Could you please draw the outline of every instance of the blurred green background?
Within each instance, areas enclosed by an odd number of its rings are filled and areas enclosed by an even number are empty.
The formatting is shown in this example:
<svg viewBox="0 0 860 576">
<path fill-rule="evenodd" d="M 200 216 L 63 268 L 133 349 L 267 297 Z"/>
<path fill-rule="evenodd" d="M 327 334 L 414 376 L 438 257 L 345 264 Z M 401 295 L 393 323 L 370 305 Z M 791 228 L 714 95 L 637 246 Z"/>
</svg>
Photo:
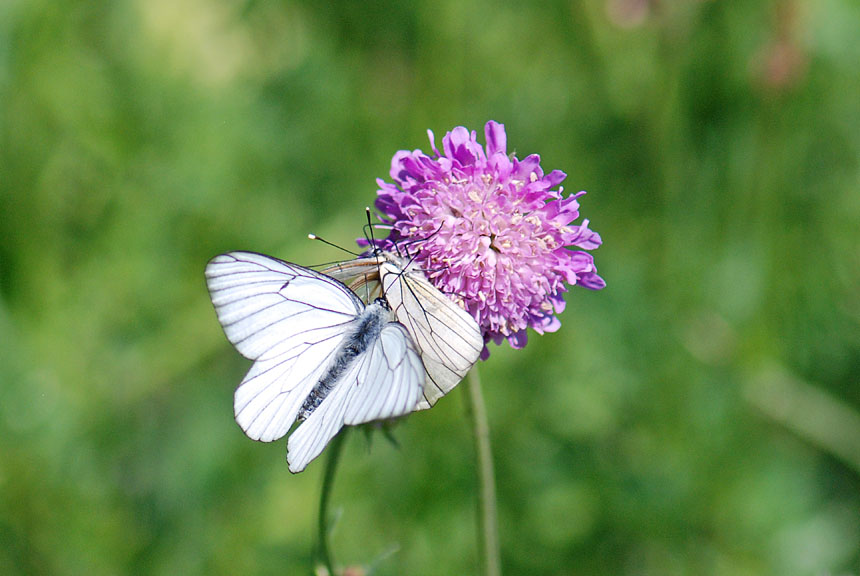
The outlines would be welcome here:
<svg viewBox="0 0 860 576">
<path fill-rule="evenodd" d="M 860 41 L 860 6 L 852 0 L 737 2 L 681 0 L 589 0 L 582 2 L 302 2 L 263 0 L 0 1 L 0 574 L 308 574 L 322 462 L 293 477 L 286 468 L 285 443 L 250 442 L 232 420 L 232 392 L 249 365 L 224 339 L 204 287 L 203 265 L 218 252 L 247 248 L 308 265 L 343 258 L 336 250 L 305 240 L 309 231 L 351 247 L 396 149 L 427 148 L 426 128 L 440 136 L 458 124 L 481 131 L 489 118 L 506 124 L 510 151 L 541 154 L 543 168 L 567 171 L 566 191 L 587 190 L 582 211 L 605 241 L 594 257 L 609 286 L 601 292 L 571 291 L 560 333 L 533 338 L 522 352 L 499 346 L 481 367 L 496 457 L 504 569 L 508 575 L 860 575 Z M 460 388 L 428 412 L 414 415 L 395 428 L 399 450 L 379 436 L 350 435 L 332 498 L 340 517 L 332 539 L 339 564 L 372 567 L 376 575 L 476 573 L 474 458 Z"/>
</svg>

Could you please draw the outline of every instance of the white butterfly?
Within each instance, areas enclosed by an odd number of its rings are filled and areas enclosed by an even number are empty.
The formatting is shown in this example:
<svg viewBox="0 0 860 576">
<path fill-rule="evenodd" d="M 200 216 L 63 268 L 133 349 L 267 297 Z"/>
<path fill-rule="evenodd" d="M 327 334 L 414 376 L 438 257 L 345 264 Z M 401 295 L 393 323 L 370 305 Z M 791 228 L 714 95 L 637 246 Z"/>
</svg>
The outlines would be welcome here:
<svg viewBox="0 0 860 576">
<path fill-rule="evenodd" d="M 413 261 L 393 253 L 380 250 L 374 255 L 333 265 L 320 271 L 346 284 L 357 294 L 367 294 L 368 299 L 384 294 L 392 309 L 397 320 L 407 328 L 421 355 L 427 377 L 424 382 L 423 395 L 415 410 L 428 409 L 458 384 L 478 359 L 484 346 L 484 340 L 476 320 L 455 302 L 432 285 Z"/>
<path fill-rule="evenodd" d="M 208 263 L 205 273 L 212 301 L 227 338 L 243 356 L 255 361 L 234 394 L 235 420 L 250 438 L 270 443 L 286 435 L 296 420 L 304 420 L 288 438 L 288 459 L 290 472 L 300 472 L 318 455 L 343 426 L 396 417 L 412 412 L 421 397 L 425 369 L 407 329 L 394 319 L 387 302 L 382 297 L 366 305 L 344 284 L 321 273 L 256 253 L 234 252 L 217 256 Z"/>
</svg>

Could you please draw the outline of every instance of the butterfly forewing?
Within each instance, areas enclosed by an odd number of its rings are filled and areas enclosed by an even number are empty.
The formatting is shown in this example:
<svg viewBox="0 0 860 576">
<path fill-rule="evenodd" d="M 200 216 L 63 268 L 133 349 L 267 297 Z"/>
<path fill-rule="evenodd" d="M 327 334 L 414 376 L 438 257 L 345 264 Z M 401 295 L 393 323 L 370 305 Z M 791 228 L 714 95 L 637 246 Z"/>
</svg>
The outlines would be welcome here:
<svg viewBox="0 0 860 576">
<path fill-rule="evenodd" d="M 258 254 L 246 252 L 235 252 L 218 256 L 209 263 L 206 269 L 207 282 L 215 309 L 227 337 L 242 354 L 251 359 L 280 354 L 292 347 L 293 341 L 311 333 L 311 340 L 323 340 L 328 334 L 313 333 L 350 322 L 363 307 L 359 299 L 340 283 L 314 271 Z"/>
<path fill-rule="evenodd" d="M 419 271 L 402 272 L 395 264 L 388 262 L 382 266 L 382 283 L 387 298 L 398 321 L 405 325 L 419 349 L 428 377 L 425 382 L 423 397 L 416 409 L 428 409 L 458 384 L 478 359 L 484 343 L 476 321 L 465 311 L 427 281 Z"/>
</svg>

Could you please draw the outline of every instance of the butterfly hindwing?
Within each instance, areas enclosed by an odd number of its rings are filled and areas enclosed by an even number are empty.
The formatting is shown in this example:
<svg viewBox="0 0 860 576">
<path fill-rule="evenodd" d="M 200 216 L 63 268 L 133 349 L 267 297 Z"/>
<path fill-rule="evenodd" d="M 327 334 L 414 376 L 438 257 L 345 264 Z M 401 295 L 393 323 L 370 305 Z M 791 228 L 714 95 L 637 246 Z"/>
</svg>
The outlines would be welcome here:
<svg viewBox="0 0 860 576">
<path fill-rule="evenodd" d="M 424 372 L 418 353 L 404 327 L 397 322 L 388 322 L 382 329 L 379 335 L 336 382 L 331 391 L 311 414 L 290 436 L 288 443 L 288 459 L 291 472 L 298 472 L 304 469 L 310 461 L 317 457 L 328 443 L 344 425 L 353 425 L 401 416 L 411 412 L 421 397 Z"/>
<path fill-rule="evenodd" d="M 357 379 L 352 383 L 351 396 L 345 415 L 345 424 L 355 425 L 378 420 L 391 418 L 411 412 L 420 398 L 424 379 L 424 370 L 418 351 L 404 326 L 396 322 L 390 322 L 382 331 L 378 339 L 365 357 Z"/>
</svg>

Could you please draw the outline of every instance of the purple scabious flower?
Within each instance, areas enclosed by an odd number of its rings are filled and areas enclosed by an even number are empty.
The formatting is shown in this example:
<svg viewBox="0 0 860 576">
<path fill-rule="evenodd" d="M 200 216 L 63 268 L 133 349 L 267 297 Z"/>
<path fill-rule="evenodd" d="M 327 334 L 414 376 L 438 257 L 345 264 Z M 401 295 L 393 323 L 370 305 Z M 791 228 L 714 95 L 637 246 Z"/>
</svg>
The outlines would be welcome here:
<svg viewBox="0 0 860 576">
<path fill-rule="evenodd" d="M 377 206 L 383 223 L 391 228 L 388 238 L 377 242 L 379 248 L 409 253 L 438 289 L 453 296 L 476 318 L 486 342 L 508 340 L 515 349 L 526 345 L 528 326 L 540 333 L 557 331 L 561 324 L 556 315 L 564 310 L 565 283 L 597 290 L 605 286 L 588 252 L 601 244 L 600 236 L 588 228 L 588 219 L 577 225 L 572 224 L 579 216 L 579 198 L 585 191 L 564 197 L 561 185 L 567 174 L 557 170 L 544 175 L 538 154 L 520 160 L 507 153 L 505 127 L 491 120 L 485 125 L 486 149 L 479 146 L 475 132 L 458 126 L 444 136 L 442 152 L 437 149 L 432 131 L 428 131 L 433 155 L 428 155 L 419 150 L 398 152 L 393 156 L 390 174 L 393 184 L 378 178 Z"/>
</svg>

